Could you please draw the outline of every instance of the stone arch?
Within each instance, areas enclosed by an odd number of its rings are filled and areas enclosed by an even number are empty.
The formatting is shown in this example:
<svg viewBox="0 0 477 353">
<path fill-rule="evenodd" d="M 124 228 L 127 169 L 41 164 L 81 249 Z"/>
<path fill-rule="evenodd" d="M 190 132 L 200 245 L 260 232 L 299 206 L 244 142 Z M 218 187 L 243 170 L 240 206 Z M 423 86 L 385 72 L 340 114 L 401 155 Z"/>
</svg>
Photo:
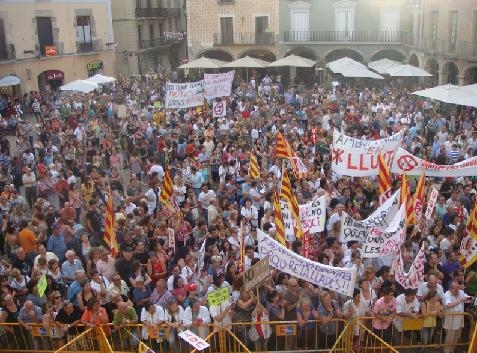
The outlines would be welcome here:
<svg viewBox="0 0 477 353">
<path fill-rule="evenodd" d="M 403 62 L 406 58 L 406 54 L 403 50 L 396 49 L 392 48 L 394 49 L 381 49 L 377 51 L 370 56 L 370 61 L 374 61 L 387 58 L 388 59 L 393 60 L 399 62 Z"/>
<path fill-rule="evenodd" d="M 232 53 L 227 50 L 223 49 L 206 49 L 201 51 L 197 54 L 197 58 L 205 57 L 208 58 L 220 60 L 230 62 L 234 60 L 234 57 Z"/>
<path fill-rule="evenodd" d="M 297 46 L 288 50 L 284 56 L 285 57 L 286 57 L 293 54 L 299 56 L 313 60 L 318 60 L 318 57 L 315 52 L 311 49 L 307 47 L 301 46 Z"/>
<path fill-rule="evenodd" d="M 256 58 L 270 62 L 276 61 L 276 56 L 273 52 L 268 49 L 260 48 L 248 48 L 238 53 L 240 54 L 237 55 L 237 59 L 242 58 L 246 56 L 248 56 Z"/>
<path fill-rule="evenodd" d="M 459 76 L 460 72 L 459 68 L 455 62 L 451 61 L 449 61 L 442 66 L 443 80 L 442 84 L 446 84 L 450 83 L 451 84 L 458 85 L 459 83 Z"/>
<path fill-rule="evenodd" d="M 324 57 L 326 62 L 330 62 L 344 57 L 348 57 L 357 61 L 362 62 L 364 61 L 364 55 L 359 51 L 354 48 L 339 48 L 337 49 L 333 49 L 328 52 L 327 53 Z"/>
<path fill-rule="evenodd" d="M 463 72 L 464 80 L 464 84 L 467 85 L 473 84 L 477 83 L 477 65 L 474 64 L 467 67 L 461 72 Z"/>
<path fill-rule="evenodd" d="M 425 63 L 424 69 L 430 73 L 435 77 L 438 77 L 439 73 L 439 64 L 436 59 L 431 57 L 426 60 Z"/>
<path fill-rule="evenodd" d="M 419 56 L 415 53 L 411 53 L 408 58 L 408 64 L 411 65 L 418 67 L 420 67 L 420 61 Z"/>
</svg>

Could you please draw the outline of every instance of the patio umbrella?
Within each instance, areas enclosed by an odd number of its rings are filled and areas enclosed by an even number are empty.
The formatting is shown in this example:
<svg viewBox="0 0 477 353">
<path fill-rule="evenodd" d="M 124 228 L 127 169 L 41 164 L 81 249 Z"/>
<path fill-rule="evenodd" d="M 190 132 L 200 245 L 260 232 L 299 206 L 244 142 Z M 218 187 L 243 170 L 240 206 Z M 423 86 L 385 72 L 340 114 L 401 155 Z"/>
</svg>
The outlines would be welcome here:
<svg viewBox="0 0 477 353">
<path fill-rule="evenodd" d="M 349 68 L 342 70 L 340 74 L 344 76 L 345 77 L 366 78 L 381 79 L 385 79 L 382 76 L 374 72 L 367 69 L 363 69 L 356 67 L 349 67 Z"/>
<path fill-rule="evenodd" d="M 76 80 L 60 87 L 61 92 L 62 91 L 77 91 L 85 93 L 88 93 L 100 87 L 99 86 L 99 85 L 95 83 L 90 82 L 86 80 Z"/>
<path fill-rule="evenodd" d="M 182 65 L 178 68 L 185 69 L 217 69 L 228 63 L 226 61 L 222 61 L 220 60 L 203 57 L 200 58 L 192 61 Z"/>
<path fill-rule="evenodd" d="M 447 103 L 477 107 L 477 90 L 471 87 L 467 86 L 460 86 L 449 84 L 446 85 L 438 86 L 431 88 L 423 90 L 413 92 L 412 94 L 436 100 Z"/>
<path fill-rule="evenodd" d="M 99 85 L 100 84 L 106 84 L 114 82 L 116 79 L 112 77 L 106 76 L 99 74 L 97 74 L 85 80 Z"/>
<path fill-rule="evenodd" d="M 316 63 L 317 62 L 310 59 L 295 55 L 292 54 L 269 64 L 268 66 L 271 67 L 289 66 L 294 67 L 313 67 Z"/>
<path fill-rule="evenodd" d="M 379 60 L 368 63 L 368 67 L 373 70 L 381 74 L 387 74 L 387 70 L 388 70 L 395 67 L 402 66 L 402 64 L 396 61 L 385 58 L 380 60 Z"/>
<path fill-rule="evenodd" d="M 350 70 L 351 68 L 367 70 L 366 66 L 350 58 L 346 57 L 327 63 L 326 65 L 332 72 L 336 73 L 340 73 L 343 71 Z"/>
<path fill-rule="evenodd" d="M 270 63 L 266 61 L 248 56 L 246 56 L 242 58 L 231 62 L 224 65 L 221 67 L 230 68 L 266 68 Z"/>
<path fill-rule="evenodd" d="M 400 66 L 394 67 L 387 70 L 387 74 L 388 74 L 393 77 L 432 77 L 433 75 L 424 70 L 419 68 L 412 65 L 402 65 Z"/>
</svg>

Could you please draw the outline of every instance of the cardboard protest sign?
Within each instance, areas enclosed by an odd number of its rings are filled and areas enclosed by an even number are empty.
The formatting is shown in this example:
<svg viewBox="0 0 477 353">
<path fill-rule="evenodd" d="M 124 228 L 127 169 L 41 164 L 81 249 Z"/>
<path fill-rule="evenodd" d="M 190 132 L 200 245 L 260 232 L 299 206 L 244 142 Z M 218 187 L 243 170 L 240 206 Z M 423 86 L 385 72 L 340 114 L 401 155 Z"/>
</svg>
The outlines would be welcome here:
<svg viewBox="0 0 477 353">
<path fill-rule="evenodd" d="M 209 304 L 209 306 L 217 306 L 224 302 L 229 300 L 230 298 L 228 290 L 228 288 L 224 287 L 226 288 L 220 288 L 208 294 L 207 297 Z"/>
<path fill-rule="evenodd" d="M 227 97 L 231 95 L 232 89 L 232 85 L 234 77 L 235 71 L 228 71 L 230 72 L 215 74 L 204 74 L 204 95 L 206 99 L 210 99 L 220 97 Z"/>
<path fill-rule="evenodd" d="M 189 330 L 185 330 L 185 331 L 179 333 L 179 337 L 194 347 L 196 350 L 201 351 L 209 347 L 209 343 L 208 343 L 204 340 Z"/>
<path fill-rule="evenodd" d="M 126 118 L 127 116 L 127 106 L 122 104 L 117 106 L 117 112 L 118 118 Z"/>
<path fill-rule="evenodd" d="M 253 289 L 266 279 L 270 275 L 269 266 L 269 260 L 268 255 L 254 265 L 248 270 L 244 272 L 244 290 L 249 291 Z"/>
<path fill-rule="evenodd" d="M 296 277 L 317 285 L 337 292 L 345 295 L 352 296 L 356 280 L 356 269 L 333 267 L 312 261 L 289 250 L 280 244 L 258 228 L 257 233 L 259 254 L 263 256 L 269 256 L 269 263 L 272 267 Z"/>
</svg>

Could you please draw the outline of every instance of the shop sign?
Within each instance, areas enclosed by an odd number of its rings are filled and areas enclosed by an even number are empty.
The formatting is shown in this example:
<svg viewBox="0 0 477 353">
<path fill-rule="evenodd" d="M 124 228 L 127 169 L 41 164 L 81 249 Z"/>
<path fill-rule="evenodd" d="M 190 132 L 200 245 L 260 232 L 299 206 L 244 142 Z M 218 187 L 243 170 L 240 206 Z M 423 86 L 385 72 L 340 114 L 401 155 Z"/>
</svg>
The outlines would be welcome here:
<svg viewBox="0 0 477 353">
<path fill-rule="evenodd" d="M 88 63 L 87 66 L 87 71 L 91 71 L 101 69 L 103 67 L 103 63 L 102 61 L 98 61 L 96 62 Z"/>
</svg>

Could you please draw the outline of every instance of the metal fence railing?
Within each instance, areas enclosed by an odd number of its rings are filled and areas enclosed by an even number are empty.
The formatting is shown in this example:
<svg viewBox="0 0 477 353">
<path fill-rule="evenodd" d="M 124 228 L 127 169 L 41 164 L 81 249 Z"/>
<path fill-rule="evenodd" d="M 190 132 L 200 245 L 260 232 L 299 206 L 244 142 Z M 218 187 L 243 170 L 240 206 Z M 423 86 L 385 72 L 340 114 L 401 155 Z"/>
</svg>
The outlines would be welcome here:
<svg viewBox="0 0 477 353">
<path fill-rule="evenodd" d="M 208 342 L 209 346 L 203 353 L 227 353 L 274 352 L 358 352 L 364 350 L 371 352 L 392 352 L 409 350 L 424 351 L 431 349 L 440 350 L 453 347 L 457 351 L 468 351 L 474 353 L 471 349 L 476 346 L 474 330 L 475 325 L 471 314 L 449 314 L 442 318 L 438 318 L 433 328 L 424 328 L 422 319 L 409 320 L 404 318 L 395 318 L 402 321 L 399 330 L 393 322 L 385 334 L 373 329 L 371 317 L 351 320 L 334 319 L 327 323 L 310 319 L 301 325 L 295 321 L 265 322 L 261 323 L 241 322 L 233 323 L 224 329 L 212 324 L 185 327 L 177 324 L 160 324 L 153 326 L 146 326 L 142 324 L 132 324 L 116 327 L 110 324 L 95 328 L 86 328 L 80 325 L 72 328 L 51 327 L 47 328 L 40 324 L 32 324 L 29 331 L 19 324 L 5 323 L 0 324 L 0 353 L 13 352 L 98 352 L 102 353 L 117 352 L 137 352 L 139 342 L 143 342 L 157 353 L 191 352 L 194 348 L 177 336 L 180 331 L 188 329 Z M 463 324 L 459 341 L 455 343 L 449 341 L 447 327 L 460 326 L 459 322 Z M 257 335 L 257 325 L 260 325 L 263 336 Z"/>
</svg>

